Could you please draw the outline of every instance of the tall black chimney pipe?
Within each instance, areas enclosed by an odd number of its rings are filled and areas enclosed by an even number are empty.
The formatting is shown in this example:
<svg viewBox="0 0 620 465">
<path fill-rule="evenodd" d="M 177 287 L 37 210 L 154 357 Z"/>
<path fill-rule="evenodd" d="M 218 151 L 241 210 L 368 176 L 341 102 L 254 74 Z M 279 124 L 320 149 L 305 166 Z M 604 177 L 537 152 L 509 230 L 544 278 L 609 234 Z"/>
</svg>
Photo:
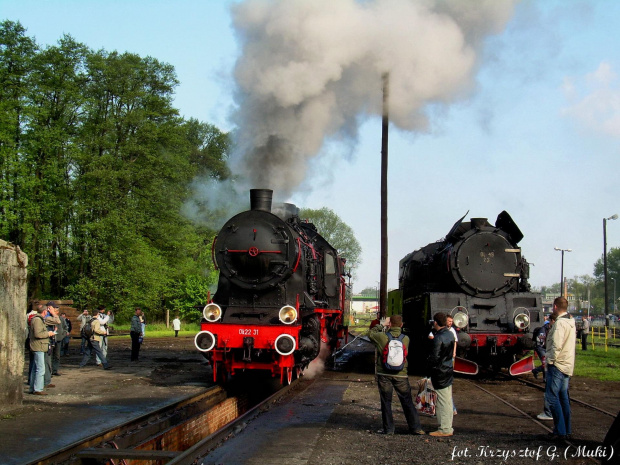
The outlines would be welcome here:
<svg viewBox="0 0 620 465">
<path fill-rule="evenodd" d="M 269 189 L 251 189 L 250 194 L 251 210 L 260 210 L 264 211 L 271 212 L 272 201 L 272 197 L 273 191 Z"/>
</svg>

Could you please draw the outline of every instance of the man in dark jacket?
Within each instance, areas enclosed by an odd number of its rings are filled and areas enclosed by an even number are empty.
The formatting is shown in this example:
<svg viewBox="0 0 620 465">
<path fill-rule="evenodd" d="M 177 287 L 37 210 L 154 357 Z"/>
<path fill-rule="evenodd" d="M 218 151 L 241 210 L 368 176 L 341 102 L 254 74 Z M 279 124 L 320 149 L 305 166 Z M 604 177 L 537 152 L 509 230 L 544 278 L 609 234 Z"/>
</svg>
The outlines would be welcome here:
<svg viewBox="0 0 620 465">
<path fill-rule="evenodd" d="M 434 317 L 434 329 L 436 331 L 428 361 L 431 372 L 431 379 L 433 386 L 437 393 L 436 414 L 439 424 L 438 430 L 428 433 L 432 436 L 440 437 L 453 436 L 453 430 L 452 426 L 453 418 L 452 390 L 453 376 L 453 366 L 454 336 L 447 327 L 447 317 L 445 313 L 437 313 Z"/>
<path fill-rule="evenodd" d="M 131 354 L 131 361 L 138 361 L 139 357 L 140 345 L 140 339 L 142 332 L 142 327 L 140 319 L 142 312 L 140 308 L 136 308 L 135 313 L 131 320 L 130 331 L 130 335 L 132 343 Z"/>
<path fill-rule="evenodd" d="M 382 420 L 383 428 L 380 433 L 393 435 L 395 430 L 392 411 L 392 404 L 393 390 L 395 390 L 400 400 L 408 425 L 410 434 L 422 435 L 426 434 L 421 427 L 419 416 L 413 402 L 407 371 L 407 362 L 405 357 L 403 368 L 398 371 L 391 370 L 384 365 L 383 358 L 384 349 L 389 342 L 389 338 L 385 331 L 389 332 L 393 339 L 398 339 L 402 332 L 402 316 L 394 315 L 371 328 L 369 332 L 369 338 L 375 345 L 377 352 L 376 373 L 381 402 Z M 408 351 L 409 338 L 405 335 L 402 339 L 402 346 Z"/>
</svg>

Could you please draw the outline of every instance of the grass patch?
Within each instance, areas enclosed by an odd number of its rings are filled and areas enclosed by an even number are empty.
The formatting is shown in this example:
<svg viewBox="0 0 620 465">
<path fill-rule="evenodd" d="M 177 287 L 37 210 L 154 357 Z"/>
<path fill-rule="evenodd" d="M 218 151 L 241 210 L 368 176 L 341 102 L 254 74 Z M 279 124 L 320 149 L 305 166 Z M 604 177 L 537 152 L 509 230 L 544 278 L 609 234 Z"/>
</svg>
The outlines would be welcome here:
<svg viewBox="0 0 620 465">
<path fill-rule="evenodd" d="M 577 346 L 574 375 L 587 377 L 603 381 L 620 381 L 620 349 L 609 347 L 606 353 L 604 346 L 596 346 L 595 350 L 589 347 L 587 351 L 582 351 L 580 345 Z"/>
<path fill-rule="evenodd" d="M 153 324 L 147 324 L 145 331 L 145 338 L 154 337 L 174 337 L 174 331 L 172 327 L 168 328 L 162 323 L 157 323 Z M 194 337 L 200 330 L 200 325 L 196 323 L 189 324 L 183 324 L 179 333 L 179 337 Z M 129 338 L 130 324 L 124 325 L 113 325 L 114 331 L 119 332 L 128 333 L 119 337 L 124 337 Z"/>
</svg>

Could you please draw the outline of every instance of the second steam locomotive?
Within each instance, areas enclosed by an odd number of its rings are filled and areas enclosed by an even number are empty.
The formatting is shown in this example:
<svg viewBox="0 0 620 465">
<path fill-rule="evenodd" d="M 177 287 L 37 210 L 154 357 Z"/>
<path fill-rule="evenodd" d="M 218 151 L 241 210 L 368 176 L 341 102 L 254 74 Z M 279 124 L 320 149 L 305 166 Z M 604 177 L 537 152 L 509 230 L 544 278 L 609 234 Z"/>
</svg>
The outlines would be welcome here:
<svg viewBox="0 0 620 465">
<path fill-rule="evenodd" d="M 461 219 L 453 226 L 444 239 L 421 248 L 407 255 L 400 261 L 399 290 L 405 331 L 413 335 L 412 340 L 417 346 L 412 353 L 426 353 L 429 322 L 437 312 L 443 312 L 453 317 L 458 334 L 458 355 L 470 361 L 464 370 L 472 374 L 478 371 L 478 364 L 494 370 L 510 366 L 512 375 L 531 370 L 531 362 L 517 361 L 522 354 L 533 347 L 532 329 L 543 324 L 543 311 L 541 295 L 530 291 L 529 266 L 517 245 L 524 236 L 506 211 L 498 215 L 494 226 L 484 218 L 473 218 L 468 222 Z"/>
<path fill-rule="evenodd" d="M 250 191 L 251 209 L 233 217 L 224 225 L 212 246 L 213 259 L 220 272 L 217 291 L 212 301 L 204 307 L 200 331 L 195 338 L 195 346 L 209 359 L 213 369 L 214 381 L 221 381 L 241 370 L 266 370 L 279 377 L 283 383 L 290 382 L 294 372 L 300 372 L 319 355 L 321 342 L 333 349 L 346 332 L 343 322 L 345 287 L 343 258 L 317 231 L 313 224 L 301 221 L 294 205 L 286 204 L 279 216 L 271 212 L 272 190 L 255 189 Z"/>
</svg>

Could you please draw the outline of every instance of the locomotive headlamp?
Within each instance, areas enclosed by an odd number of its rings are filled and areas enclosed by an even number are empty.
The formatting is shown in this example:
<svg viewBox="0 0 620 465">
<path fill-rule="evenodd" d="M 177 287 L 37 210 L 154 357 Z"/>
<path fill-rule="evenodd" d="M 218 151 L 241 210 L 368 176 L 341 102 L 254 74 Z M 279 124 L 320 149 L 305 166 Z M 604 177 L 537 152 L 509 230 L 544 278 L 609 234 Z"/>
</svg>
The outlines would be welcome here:
<svg viewBox="0 0 620 465">
<path fill-rule="evenodd" d="M 222 311 L 218 304 L 213 303 L 209 303 L 204 307 L 203 311 L 203 315 L 206 320 L 210 322 L 215 322 L 219 320 L 222 315 Z"/>
<path fill-rule="evenodd" d="M 467 327 L 469 320 L 467 308 L 461 306 L 457 306 L 451 310 L 451 314 L 453 314 L 453 325 L 460 329 Z"/>
<path fill-rule="evenodd" d="M 275 343 L 275 348 L 278 354 L 283 355 L 283 356 L 292 354 L 296 348 L 296 344 L 295 340 L 291 335 L 287 334 L 281 334 L 276 338 Z"/>
<path fill-rule="evenodd" d="M 297 311 L 293 306 L 287 305 L 281 308 L 279 312 L 279 318 L 282 323 L 286 324 L 290 324 L 294 323 L 297 319 Z"/>
<path fill-rule="evenodd" d="M 453 322 L 456 327 L 460 329 L 465 328 L 468 324 L 468 316 L 466 313 L 462 312 L 458 312 L 454 315 L 453 320 Z"/>
<path fill-rule="evenodd" d="M 207 352 L 213 349 L 215 345 L 216 341 L 215 337 L 211 332 L 207 331 L 202 331 L 195 335 L 195 344 L 198 350 L 202 352 Z"/>
<path fill-rule="evenodd" d="M 530 321 L 529 315 L 525 313 L 519 313 L 515 316 L 514 321 L 515 327 L 518 329 L 525 329 L 529 327 Z"/>
</svg>

